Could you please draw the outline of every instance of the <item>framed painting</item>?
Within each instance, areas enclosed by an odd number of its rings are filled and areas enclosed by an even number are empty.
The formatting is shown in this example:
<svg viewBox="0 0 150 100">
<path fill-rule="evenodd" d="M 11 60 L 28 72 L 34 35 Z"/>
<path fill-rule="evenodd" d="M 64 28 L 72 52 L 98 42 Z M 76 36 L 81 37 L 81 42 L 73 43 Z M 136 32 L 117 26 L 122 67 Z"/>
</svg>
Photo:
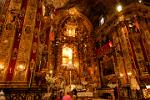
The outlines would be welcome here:
<svg viewBox="0 0 150 100">
<path fill-rule="evenodd" d="M 109 58 L 103 61 L 101 64 L 103 76 L 115 75 L 113 74 L 115 74 L 114 65 L 113 57 Z"/>
</svg>

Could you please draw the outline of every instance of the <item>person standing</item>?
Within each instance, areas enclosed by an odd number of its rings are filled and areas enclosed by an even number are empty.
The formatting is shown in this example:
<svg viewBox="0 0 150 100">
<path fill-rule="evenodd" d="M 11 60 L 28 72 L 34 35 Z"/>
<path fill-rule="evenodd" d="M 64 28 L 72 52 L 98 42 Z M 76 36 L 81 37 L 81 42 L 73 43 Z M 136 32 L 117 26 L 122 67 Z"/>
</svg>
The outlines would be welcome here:
<svg viewBox="0 0 150 100">
<path fill-rule="evenodd" d="M 77 89 L 75 87 L 72 92 L 73 92 L 73 94 L 74 100 L 77 100 Z"/>
<path fill-rule="evenodd" d="M 71 96 L 70 95 L 68 91 L 67 94 L 68 95 L 64 95 L 62 100 L 72 100 Z"/>
</svg>

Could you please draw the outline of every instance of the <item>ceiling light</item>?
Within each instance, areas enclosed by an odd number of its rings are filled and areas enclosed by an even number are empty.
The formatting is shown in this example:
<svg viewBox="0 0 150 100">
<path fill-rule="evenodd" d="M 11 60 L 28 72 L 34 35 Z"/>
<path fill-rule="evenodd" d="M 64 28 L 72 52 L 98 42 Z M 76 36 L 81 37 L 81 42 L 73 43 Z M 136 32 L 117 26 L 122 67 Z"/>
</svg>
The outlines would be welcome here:
<svg viewBox="0 0 150 100">
<path fill-rule="evenodd" d="M 102 17 L 100 21 L 102 26 L 103 23 L 104 25 L 104 17 Z"/>
<path fill-rule="evenodd" d="M 142 3 L 142 0 L 138 0 L 139 3 Z"/>
<path fill-rule="evenodd" d="M 122 5 L 119 4 L 117 7 L 117 11 L 119 12 L 122 11 Z"/>
</svg>

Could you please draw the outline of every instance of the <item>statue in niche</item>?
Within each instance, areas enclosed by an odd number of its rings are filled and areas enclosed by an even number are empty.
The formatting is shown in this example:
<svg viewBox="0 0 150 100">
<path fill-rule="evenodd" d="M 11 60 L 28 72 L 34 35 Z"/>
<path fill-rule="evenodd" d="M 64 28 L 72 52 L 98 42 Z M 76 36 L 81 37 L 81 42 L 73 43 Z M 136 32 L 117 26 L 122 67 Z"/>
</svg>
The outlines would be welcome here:
<svg viewBox="0 0 150 100">
<path fill-rule="evenodd" d="M 49 16 L 54 13 L 55 7 L 51 4 L 47 4 L 46 2 L 45 7 L 45 16 Z"/>
<path fill-rule="evenodd" d="M 36 53 L 37 49 L 37 42 L 33 42 L 32 48 L 32 52 L 35 53 Z"/>
<path fill-rule="evenodd" d="M 45 44 L 46 34 L 46 32 L 41 32 L 40 37 L 40 44 Z"/>
<path fill-rule="evenodd" d="M 19 33 L 20 33 L 20 30 L 23 19 L 23 14 L 17 14 L 17 16 L 13 16 L 13 18 L 12 22 L 16 21 L 15 22 L 16 28 L 16 32 Z"/>
<path fill-rule="evenodd" d="M 38 67 L 44 67 L 42 68 L 46 67 L 48 60 L 48 48 L 46 44 L 45 45 L 46 34 L 45 33 L 41 33 L 40 38 L 39 49 L 39 53 L 38 60 L 39 58 L 40 66 Z"/>
<path fill-rule="evenodd" d="M 144 61 L 139 61 L 140 69 L 141 74 L 143 75 L 143 74 L 148 72 L 148 71 L 144 63 L 146 62 Z"/>
<path fill-rule="evenodd" d="M 17 48 L 14 48 L 13 52 L 12 53 L 12 59 L 16 60 L 15 59 L 17 58 L 17 54 L 18 52 Z"/>
<path fill-rule="evenodd" d="M 47 64 L 48 60 L 48 50 L 47 45 L 45 45 L 44 50 L 42 52 L 41 65 L 45 68 Z"/>
</svg>

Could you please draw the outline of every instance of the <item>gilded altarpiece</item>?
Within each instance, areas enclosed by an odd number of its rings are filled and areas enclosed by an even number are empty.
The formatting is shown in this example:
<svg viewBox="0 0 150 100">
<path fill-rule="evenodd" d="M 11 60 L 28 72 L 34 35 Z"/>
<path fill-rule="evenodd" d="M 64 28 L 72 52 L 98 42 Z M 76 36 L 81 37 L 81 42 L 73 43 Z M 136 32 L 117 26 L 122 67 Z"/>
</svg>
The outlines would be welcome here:
<svg viewBox="0 0 150 100">
<path fill-rule="evenodd" d="M 65 86 L 70 84 L 70 80 L 71 80 L 71 84 L 79 85 L 80 84 L 82 85 L 83 82 L 87 82 L 89 85 L 94 83 L 94 81 L 96 85 L 98 84 L 99 80 L 97 77 L 99 73 L 97 68 L 94 56 L 94 54 L 93 49 L 94 51 L 93 43 L 94 43 L 91 31 L 91 27 L 87 19 L 82 15 L 81 14 L 82 17 L 74 15 L 73 15 L 65 11 L 65 13 L 68 13 L 68 15 L 67 16 L 62 14 L 63 15 L 61 19 L 58 22 L 57 31 L 55 31 L 55 39 L 53 43 L 51 44 L 54 46 L 55 50 L 54 52 L 55 56 L 53 62 L 54 60 L 54 68 L 56 76 L 56 77 L 60 78 L 59 79 L 57 84 L 61 84 L 63 82 Z M 71 62 L 64 64 L 62 63 L 66 62 L 66 58 L 63 57 L 63 50 L 64 46 L 68 47 L 68 48 L 72 49 L 72 51 L 71 55 L 72 59 Z M 71 70 L 71 74 L 70 72 Z"/>
</svg>

